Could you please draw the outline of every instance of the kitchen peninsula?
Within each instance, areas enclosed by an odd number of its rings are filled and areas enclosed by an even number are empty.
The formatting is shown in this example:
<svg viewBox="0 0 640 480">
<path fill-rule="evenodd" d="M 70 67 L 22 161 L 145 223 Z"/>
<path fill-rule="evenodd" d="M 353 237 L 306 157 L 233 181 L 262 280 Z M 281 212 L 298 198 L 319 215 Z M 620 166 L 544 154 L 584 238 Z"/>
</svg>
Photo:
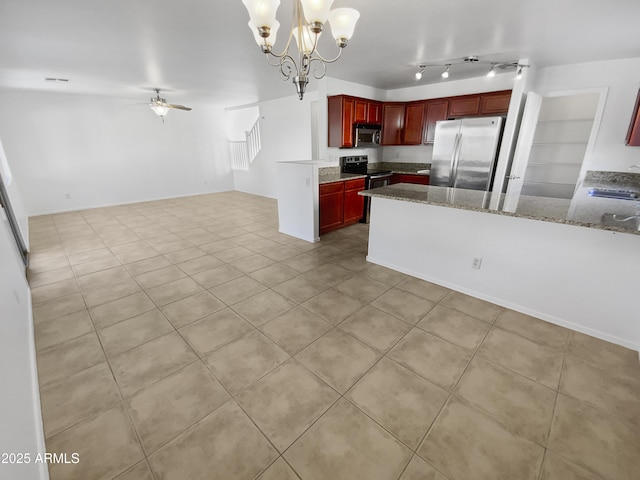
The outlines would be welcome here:
<svg viewBox="0 0 640 480">
<path fill-rule="evenodd" d="M 560 199 L 522 196 L 515 198 L 478 191 L 432 186 L 399 184 L 361 192 L 372 199 L 368 261 L 540 318 L 547 321 L 638 350 L 640 346 L 640 324 L 637 313 L 638 267 L 640 263 L 640 232 L 620 226 L 602 223 L 603 213 L 619 219 L 636 214 L 637 201 L 589 197 L 587 183 L 578 189 L 573 201 Z"/>
</svg>

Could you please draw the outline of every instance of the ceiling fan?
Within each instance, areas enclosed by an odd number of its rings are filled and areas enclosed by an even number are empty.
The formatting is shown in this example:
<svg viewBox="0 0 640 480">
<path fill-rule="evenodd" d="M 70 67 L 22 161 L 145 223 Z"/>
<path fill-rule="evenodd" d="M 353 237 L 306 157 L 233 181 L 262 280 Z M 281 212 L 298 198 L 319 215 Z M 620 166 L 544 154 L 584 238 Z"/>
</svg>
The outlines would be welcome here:
<svg viewBox="0 0 640 480">
<path fill-rule="evenodd" d="M 164 124 L 164 116 L 168 113 L 169 109 L 176 109 L 188 111 L 192 111 L 192 108 L 181 105 L 173 104 L 168 104 L 165 99 L 160 97 L 160 89 L 153 89 L 156 93 L 156 97 L 151 97 L 149 106 L 157 115 L 161 117 Z"/>
</svg>

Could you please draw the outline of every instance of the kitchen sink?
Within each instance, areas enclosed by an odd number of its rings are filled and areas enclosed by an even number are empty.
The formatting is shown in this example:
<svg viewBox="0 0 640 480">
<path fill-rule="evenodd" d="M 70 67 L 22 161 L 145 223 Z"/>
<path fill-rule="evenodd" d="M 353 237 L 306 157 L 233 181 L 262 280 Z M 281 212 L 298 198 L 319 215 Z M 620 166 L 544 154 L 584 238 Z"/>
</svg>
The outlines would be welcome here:
<svg viewBox="0 0 640 480">
<path fill-rule="evenodd" d="M 624 215 L 608 213 L 602 214 L 602 223 L 604 226 L 615 227 L 627 230 L 634 231 L 640 231 L 640 215 Z"/>
</svg>

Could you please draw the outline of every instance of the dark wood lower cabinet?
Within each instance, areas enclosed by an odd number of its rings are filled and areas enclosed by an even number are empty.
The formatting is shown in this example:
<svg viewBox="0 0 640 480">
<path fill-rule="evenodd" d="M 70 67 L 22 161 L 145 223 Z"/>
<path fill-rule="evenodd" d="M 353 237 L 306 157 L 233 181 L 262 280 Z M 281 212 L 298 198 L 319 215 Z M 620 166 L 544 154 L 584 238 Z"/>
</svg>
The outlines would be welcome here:
<svg viewBox="0 0 640 480">
<path fill-rule="evenodd" d="M 357 193 L 364 190 L 365 182 L 365 178 L 357 179 L 324 184 L 319 185 L 319 233 L 323 234 L 347 225 L 357 223 L 363 216 L 364 199 Z"/>
<path fill-rule="evenodd" d="M 390 184 L 407 183 L 418 184 L 429 185 L 429 175 L 421 174 L 393 174 L 390 180 Z"/>
<path fill-rule="evenodd" d="M 357 179 L 355 180 L 350 180 L 345 182 L 344 203 L 344 225 L 347 225 L 359 222 L 363 218 L 364 198 L 357 193 L 364 190 L 364 179 Z"/>
<path fill-rule="evenodd" d="M 320 234 L 339 228 L 343 225 L 344 199 L 344 182 L 335 182 L 337 183 L 324 184 L 320 185 L 319 196 L 319 226 Z"/>
</svg>

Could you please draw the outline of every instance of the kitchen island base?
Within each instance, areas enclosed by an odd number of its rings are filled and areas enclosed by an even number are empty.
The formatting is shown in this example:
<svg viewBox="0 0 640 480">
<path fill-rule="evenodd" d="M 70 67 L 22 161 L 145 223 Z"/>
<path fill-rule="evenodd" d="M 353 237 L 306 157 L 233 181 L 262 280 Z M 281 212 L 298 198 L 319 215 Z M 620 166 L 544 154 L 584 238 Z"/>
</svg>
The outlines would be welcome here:
<svg viewBox="0 0 640 480">
<path fill-rule="evenodd" d="M 571 225 L 378 197 L 373 196 L 367 261 L 372 262 L 549 322 L 636 350 L 640 349 L 640 322 L 638 314 L 638 269 L 640 265 L 640 238 L 636 235 Z M 480 269 L 473 268 L 474 259 L 481 259 Z"/>
</svg>

